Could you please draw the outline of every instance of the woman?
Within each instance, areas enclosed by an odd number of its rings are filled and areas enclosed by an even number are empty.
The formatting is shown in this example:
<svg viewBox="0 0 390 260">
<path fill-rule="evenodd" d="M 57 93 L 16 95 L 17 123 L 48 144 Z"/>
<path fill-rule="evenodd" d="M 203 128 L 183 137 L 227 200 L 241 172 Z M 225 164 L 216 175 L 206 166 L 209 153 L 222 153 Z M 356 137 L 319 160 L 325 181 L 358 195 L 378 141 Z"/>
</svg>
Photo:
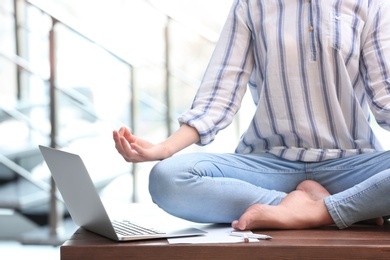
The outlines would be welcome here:
<svg viewBox="0 0 390 260">
<path fill-rule="evenodd" d="M 117 150 L 129 163 L 160 160 L 151 172 L 149 188 L 153 201 L 166 211 L 176 216 L 198 222 L 231 222 L 233 227 L 240 230 L 258 228 L 311 228 L 334 223 L 340 228 L 345 228 L 356 222 L 390 214 L 390 200 L 383 199 L 390 193 L 390 153 L 383 150 L 370 125 L 371 113 L 382 127 L 390 129 L 390 36 L 389 0 L 341 0 L 275 1 L 235 0 L 192 106 L 179 119 L 181 127 L 172 136 L 158 144 L 153 144 L 133 135 L 124 127 L 113 133 Z M 216 134 L 230 124 L 239 108 L 247 87 L 249 88 L 257 108 L 248 129 L 242 136 L 235 152 L 228 154 L 198 153 L 174 155 L 179 151 L 195 143 L 206 145 L 214 140 Z M 378 225 L 383 223 L 382 218 L 377 218 Z"/>
</svg>

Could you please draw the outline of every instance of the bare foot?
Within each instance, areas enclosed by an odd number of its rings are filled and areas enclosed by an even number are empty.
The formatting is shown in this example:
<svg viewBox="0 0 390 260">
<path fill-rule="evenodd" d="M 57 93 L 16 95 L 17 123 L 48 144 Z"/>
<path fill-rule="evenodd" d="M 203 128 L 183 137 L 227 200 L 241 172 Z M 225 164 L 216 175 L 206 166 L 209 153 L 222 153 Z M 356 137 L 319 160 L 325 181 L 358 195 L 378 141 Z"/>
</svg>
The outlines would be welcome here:
<svg viewBox="0 0 390 260">
<path fill-rule="evenodd" d="M 330 195 L 331 195 L 323 186 L 316 182 L 311 180 L 307 180 L 305 181 L 304 181 L 297 186 L 296 190 L 300 190 L 305 192 L 314 200 L 321 200 Z"/>
<path fill-rule="evenodd" d="M 245 230 L 263 228 L 286 229 L 301 229 L 318 227 L 334 223 L 328 212 L 323 200 L 323 197 L 329 195 L 325 188 L 315 182 L 310 181 L 297 187 L 298 189 L 290 193 L 283 199 L 279 205 L 275 206 L 260 204 L 255 204 L 248 208 L 240 218 L 240 219 L 232 222 L 232 227 L 238 230 Z"/>
<path fill-rule="evenodd" d="M 381 226 L 385 225 L 384 224 L 384 218 L 382 217 L 378 217 L 375 222 L 376 222 L 376 225 Z"/>
<path fill-rule="evenodd" d="M 311 180 L 306 180 L 299 184 L 296 189 L 299 190 L 305 191 L 313 200 L 321 200 L 330 195 L 331 195 L 323 186 L 316 182 Z M 384 221 L 383 217 L 377 217 L 379 218 L 363 221 L 363 223 L 370 224 L 372 224 L 380 226 L 384 225 Z"/>
</svg>

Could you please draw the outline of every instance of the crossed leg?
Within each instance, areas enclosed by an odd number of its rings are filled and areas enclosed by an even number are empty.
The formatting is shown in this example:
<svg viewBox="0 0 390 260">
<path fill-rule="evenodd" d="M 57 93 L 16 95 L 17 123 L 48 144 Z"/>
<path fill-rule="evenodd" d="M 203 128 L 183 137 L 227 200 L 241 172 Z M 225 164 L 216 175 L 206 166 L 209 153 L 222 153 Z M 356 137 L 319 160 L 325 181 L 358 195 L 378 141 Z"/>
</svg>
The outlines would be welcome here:
<svg viewBox="0 0 390 260">
<path fill-rule="evenodd" d="M 294 191 L 290 193 L 283 199 L 279 205 L 275 206 L 260 204 L 256 204 L 249 207 L 239 219 L 232 222 L 232 227 L 238 230 L 244 230 L 260 228 L 291 229 L 301 229 L 318 227 L 332 224 L 334 223 L 328 212 L 323 199 L 330 194 L 323 186 L 313 181 L 308 180 L 301 183 Z"/>
<path fill-rule="evenodd" d="M 313 228 L 327 225 L 334 224 L 333 220 L 328 212 L 323 199 L 331 194 L 321 185 L 315 181 L 307 180 L 297 186 L 296 190 L 290 193 L 283 199 L 279 205 L 275 206 L 260 204 L 256 204 L 249 207 L 239 219 L 232 222 L 232 227 L 238 230 L 246 230 L 260 228 L 289 229 L 298 229 Z M 380 226 L 384 224 L 384 220 L 381 216 L 377 218 L 365 221 L 368 223 L 374 223 Z"/>
</svg>

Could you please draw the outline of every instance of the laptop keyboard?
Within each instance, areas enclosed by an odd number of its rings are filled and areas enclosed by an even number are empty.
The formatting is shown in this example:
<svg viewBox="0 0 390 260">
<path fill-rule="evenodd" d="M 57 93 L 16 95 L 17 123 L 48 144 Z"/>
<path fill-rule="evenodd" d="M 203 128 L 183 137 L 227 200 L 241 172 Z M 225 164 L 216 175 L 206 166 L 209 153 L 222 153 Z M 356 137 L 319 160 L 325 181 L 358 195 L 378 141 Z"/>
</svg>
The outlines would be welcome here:
<svg viewBox="0 0 390 260">
<path fill-rule="evenodd" d="M 161 234 L 165 233 L 155 229 L 147 228 L 138 225 L 126 220 L 120 221 L 113 220 L 112 223 L 114 228 L 117 233 L 123 236 L 145 235 Z"/>
</svg>

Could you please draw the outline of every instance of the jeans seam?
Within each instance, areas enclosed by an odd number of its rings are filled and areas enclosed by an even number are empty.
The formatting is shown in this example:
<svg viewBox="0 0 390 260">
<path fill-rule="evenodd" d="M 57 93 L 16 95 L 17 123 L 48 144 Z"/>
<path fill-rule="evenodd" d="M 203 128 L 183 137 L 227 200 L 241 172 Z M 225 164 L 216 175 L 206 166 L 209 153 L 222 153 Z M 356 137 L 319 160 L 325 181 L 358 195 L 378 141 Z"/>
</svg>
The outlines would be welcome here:
<svg viewBox="0 0 390 260">
<path fill-rule="evenodd" d="M 386 182 L 390 179 L 390 177 L 388 177 L 378 182 L 373 184 L 365 189 L 355 194 L 349 196 L 339 201 L 337 204 L 344 204 L 349 201 L 356 198 L 356 197 L 360 197 L 363 194 L 379 186 L 381 183 Z"/>
<path fill-rule="evenodd" d="M 328 210 L 328 212 L 332 218 L 334 222 L 339 229 L 343 229 L 348 227 L 341 217 L 341 215 L 337 209 L 336 204 L 339 204 L 333 201 L 331 196 L 327 198 L 325 198 L 325 204 Z"/>
<path fill-rule="evenodd" d="M 327 197 L 325 200 L 325 203 L 328 209 L 328 211 L 335 223 L 340 229 L 348 227 L 348 225 L 344 222 L 342 217 L 340 213 L 337 208 L 339 205 L 343 205 L 348 203 L 350 201 L 359 197 L 360 197 L 369 191 L 378 187 L 383 183 L 390 181 L 390 177 L 387 177 L 378 182 L 374 183 L 365 189 L 355 194 L 353 194 L 336 202 L 332 200 L 334 199 L 330 196 L 327 201 Z"/>
</svg>

